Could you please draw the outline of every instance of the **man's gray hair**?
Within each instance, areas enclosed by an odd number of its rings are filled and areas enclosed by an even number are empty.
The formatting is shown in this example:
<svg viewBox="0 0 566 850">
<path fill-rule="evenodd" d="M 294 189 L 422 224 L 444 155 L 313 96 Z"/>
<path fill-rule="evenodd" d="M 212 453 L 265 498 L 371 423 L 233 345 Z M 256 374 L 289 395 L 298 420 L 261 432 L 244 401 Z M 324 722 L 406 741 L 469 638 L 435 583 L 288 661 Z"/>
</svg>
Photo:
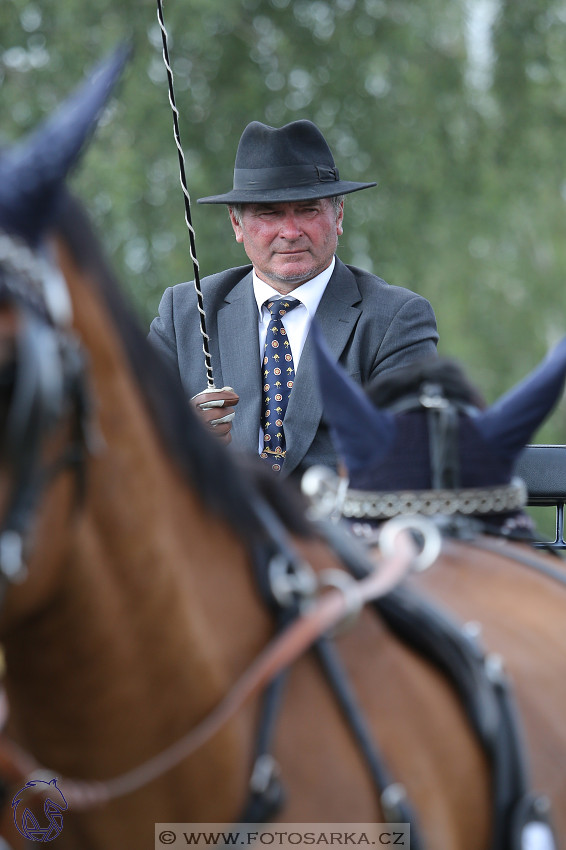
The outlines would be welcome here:
<svg viewBox="0 0 566 850">
<path fill-rule="evenodd" d="M 241 203 L 236 203 L 229 206 L 229 210 L 233 215 L 238 225 L 241 225 L 242 221 L 242 212 L 245 204 Z M 344 200 L 345 195 L 338 195 L 328 198 L 332 203 L 337 219 L 340 212 L 341 206 Z"/>
</svg>

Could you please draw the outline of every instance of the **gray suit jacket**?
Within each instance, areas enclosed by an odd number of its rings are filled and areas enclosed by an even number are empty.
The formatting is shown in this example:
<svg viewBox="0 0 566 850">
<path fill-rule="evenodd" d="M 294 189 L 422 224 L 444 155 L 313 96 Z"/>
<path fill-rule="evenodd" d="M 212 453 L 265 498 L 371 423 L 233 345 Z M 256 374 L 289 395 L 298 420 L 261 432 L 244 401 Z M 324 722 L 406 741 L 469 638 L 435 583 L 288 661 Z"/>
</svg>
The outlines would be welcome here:
<svg viewBox="0 0 566 850">
<path fill-rule="evenodd" d="M 381 279 L 360 269 L 345 265 L 337 258 L 334 271 L 317 309 L 316 317 L 331 350 L 353 379 L 363 385 L 383 371 L 435 353 L 438 336 L 432 307 L 424 298 L 406 289 L 388 285 Z M 259 358 L 258 313 L 252 285 L 251 265 L 220 272 L 203 279 L 202 285 L 215 386 L 232 386 L 240 397 L 233 423 L 231 448 L 257 453 L 261 413 L 262 381 Z M 191 397 L 205 389 L 207 384 L 195 291 L 192 283 L 182 283 L 166 290 L 159 305 L 159 314 L 151 324 L 149 338 L 171 363 L 187 396 Z M 336 458 L 327 427 L 322 419 L 322 402 L 318 394 L 312 345 L 309 335 L 302 352 L 285 418 L 286 456 L 283 470 L 287 475 L 317 463 L 335 466 Z"/>
</svg>

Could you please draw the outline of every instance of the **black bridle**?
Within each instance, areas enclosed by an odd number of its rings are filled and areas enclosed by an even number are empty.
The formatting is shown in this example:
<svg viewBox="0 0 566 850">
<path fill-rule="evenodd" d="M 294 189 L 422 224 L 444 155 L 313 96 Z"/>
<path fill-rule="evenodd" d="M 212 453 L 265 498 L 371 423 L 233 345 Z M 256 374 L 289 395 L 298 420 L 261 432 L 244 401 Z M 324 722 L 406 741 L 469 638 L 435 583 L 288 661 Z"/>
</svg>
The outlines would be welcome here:
<svg viewBox="0 0 566 850">
<path fill-rule="evenodd" d="M 11 481 L 6 510 L 0 525 L 0 599 L 10 583 L 22 581 L 27 573 L 26 563 L 32 547 L 35 518 L 42 493 L 57 474 L 69 466 L 77 468 L 79 490 L 83 490 L 85 461 L 88 448 L 87 431 L 89 400 L 84 352 L 70 325 L 70 303 L 65 283 L 56 267 L 45 254 L 32 252 L 25 244 L 0 232 L 0 305 L 11 305 L 15 311 L 16 329 L 10 362 L 4 366 L 10 376 L 4 386 L 4 426 L 0 441 L 0 456 Z M 47 465 L 43 457 L 46 441 L 66 416 L 69 422 L 70 438 L 61 454 Z"/>
</svg>

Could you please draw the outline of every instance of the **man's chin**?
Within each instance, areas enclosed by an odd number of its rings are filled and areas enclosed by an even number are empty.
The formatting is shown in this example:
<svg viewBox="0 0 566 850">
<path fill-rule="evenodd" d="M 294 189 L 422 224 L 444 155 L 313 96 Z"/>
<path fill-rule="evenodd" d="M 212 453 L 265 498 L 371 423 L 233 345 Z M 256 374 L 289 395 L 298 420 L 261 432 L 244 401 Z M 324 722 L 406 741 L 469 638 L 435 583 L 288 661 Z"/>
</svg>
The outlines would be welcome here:
<svg viewBox="0 0 566 850">
<path fill-rule="evenodd" d="M 308 280 L 317 275 L 321 270 L 310 264 L 298 260 L 283 263 L 271 272 L 272 278 L 288 283 Z"/>
</svg>

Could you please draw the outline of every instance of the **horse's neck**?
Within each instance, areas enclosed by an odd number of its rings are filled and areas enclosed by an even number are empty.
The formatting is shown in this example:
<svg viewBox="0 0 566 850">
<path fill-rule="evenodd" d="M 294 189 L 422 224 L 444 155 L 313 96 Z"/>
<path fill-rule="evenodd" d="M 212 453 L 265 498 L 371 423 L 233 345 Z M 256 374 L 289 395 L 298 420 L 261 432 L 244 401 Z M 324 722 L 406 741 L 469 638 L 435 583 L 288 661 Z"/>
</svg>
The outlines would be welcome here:
<svg viewBox="0 0 566 850">
<path fill-rule="evenodd" d="M 181 479 L 156 436 L 137 385 L 124 358 L 118 338 L 93 292 L 83 286 L 73 293 L 78 331 L 90 353 L 98 423 L 106 447 L 88 463 L 86 502 L 74 516 L 67 517 L 70 539 L 49 601 L 6 639 L 12 701 L 27 741 L 39 757 L 63 771 L 102 777 L 125 771 L 181 736 L 217 702 L 237 673 L 265 640 L 269 625 L 254 595 L 246 552 L 226 524 L 210 516 Z M 73 278 L 73 269 L 65 269 L 67 277 Z M 34 568 L 42 569 L 40 556 Z"/>
</svg>

